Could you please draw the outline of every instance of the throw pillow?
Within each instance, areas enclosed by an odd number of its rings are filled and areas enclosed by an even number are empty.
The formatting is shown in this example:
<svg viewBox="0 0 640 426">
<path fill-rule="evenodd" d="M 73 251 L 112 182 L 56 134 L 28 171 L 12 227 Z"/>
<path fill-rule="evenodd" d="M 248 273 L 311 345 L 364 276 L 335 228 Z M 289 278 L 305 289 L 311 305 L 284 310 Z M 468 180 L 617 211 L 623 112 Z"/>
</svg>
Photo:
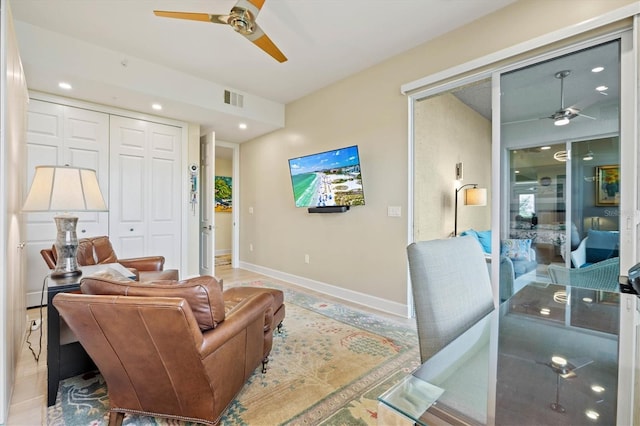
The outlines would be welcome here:
<svg viewBox="0 0 640 426">
<path fill-rule="evenodd" d="M 619 256 L 619 231 L 601 231 L 590 229 L 587 234 L 586 246 L 585 251 L 587 263 L 596 263 L 610 258 Z"/>
<path fill-rule="evenodd" d="M 491 253 L 491 230 L 486 230 L 488 231 L 477 231 L 478 240 L 479 240 L 482 246 L 485 253 Z"/>
<path fill-rule="evenodd" d="M 469 235 L 475 238 L 480 244 L 482 248 L 484 253 L 491 254 L 491 230 L 483 231 L 475 231 L 474 229 L 470 229 L 462 232 L 460 235 L 461 236 Z"/>
<path fill-rule="evenodd" d="M 181 281 L 138 282 L 134 281 L 129 282 L 113 281 L 108 279 L 88 277 L 82 279 L 80 288 L 83 294 L 136 296 L 149 297 L 173 297 L 185 299 L 189 305 L 201 330 L 205 331 L 214 328 L 225 319 L 225 309 L 221 286 L 215 278 L 208 276 L 201 276 Z"/>
<path fill-rule="evenodd" d="M 512 260 L 523 260 L 530 261 L 531 259 L 530 252 L 532 240 L 530 239 L 504 239 L 501 244 L 501 255 L 508 257 Z"/>
</svg>

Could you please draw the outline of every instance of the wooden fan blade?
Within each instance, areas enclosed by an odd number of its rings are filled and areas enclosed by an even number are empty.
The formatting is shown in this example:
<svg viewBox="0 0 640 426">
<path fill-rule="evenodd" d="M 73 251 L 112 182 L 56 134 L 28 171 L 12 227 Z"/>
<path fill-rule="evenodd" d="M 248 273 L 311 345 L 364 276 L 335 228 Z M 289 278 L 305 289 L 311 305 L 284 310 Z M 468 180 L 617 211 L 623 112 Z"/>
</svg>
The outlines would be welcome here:
<svg viewBox="0 0 640 426">
<path fill-rule="evenodd" d="M 281 63 L 287 61 L 286 57 L 270 39 L 256 23 L 256 27 L 253 33 L 245 36 L 249 40 L 265 52 Z"/>
<path fill-rule="evenodd" d="M 239 0 L 236 6 L 240 6 L 242 3 L 246 1 L 246 2 L 251 4 L 259 10 L 262 8 L 265 2 L 265 0 Z"/>
<path fill-rule="evenodd" d="M 157 16 L 162 17 L 190 20 L 196 21 L 218 23 L 225 24 L 226 22 L 218 20 L 219 15 L 215 15 L 204 13 L 179 12 L 169 11 L 162 11 L 154 10 L 154 14 Z"/>
</svg>

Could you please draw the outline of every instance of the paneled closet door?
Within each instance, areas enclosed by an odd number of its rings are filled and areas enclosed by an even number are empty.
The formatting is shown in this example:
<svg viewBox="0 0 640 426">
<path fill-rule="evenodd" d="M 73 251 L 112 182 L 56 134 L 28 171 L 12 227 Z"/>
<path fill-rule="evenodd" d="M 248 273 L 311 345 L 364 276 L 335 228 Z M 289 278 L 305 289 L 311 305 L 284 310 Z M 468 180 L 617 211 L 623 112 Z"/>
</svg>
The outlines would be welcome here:
<svg viewBox="0 0 640 426">
<path fill-rule="evenodd" d="M 180 268 L 181 257 L 181 128 L 117 116 L 111 116 L 110 157 L 111 161 L 110 192 L 110 218 L 111 240 L 118 256 L 124 258 L 151 255 L 162 255 L 166 258 L 165 268 Z"/>
<path fill-rule="evenodd" d="M 107 114 L 40 101 L 32 99 L 29 104 L 27 131 L 27 186 L 24 191 L 26 195 L 34 175 L 35 167 L 39 165 L 59 165 L 68 164 L 74 166 L 91 168 L 96 170 L 102 192 L 108 205 L 108 174 L 109 160 L 108 155 L 109 131 Z M 41 249 L 51 247 L 56 237 L 56 228 L 53 218 L 56 212 L 49 213 L 30 213 L 25 215 L 27 246 L 27 306 L 36 306 L 40 304 L 43 279 L 49 272 L 40 254 Z M 99 235 L 108 235 L 108 213 L 77 213 L 79 219 L 77 228 L 78 238 Z"/>
</svg>

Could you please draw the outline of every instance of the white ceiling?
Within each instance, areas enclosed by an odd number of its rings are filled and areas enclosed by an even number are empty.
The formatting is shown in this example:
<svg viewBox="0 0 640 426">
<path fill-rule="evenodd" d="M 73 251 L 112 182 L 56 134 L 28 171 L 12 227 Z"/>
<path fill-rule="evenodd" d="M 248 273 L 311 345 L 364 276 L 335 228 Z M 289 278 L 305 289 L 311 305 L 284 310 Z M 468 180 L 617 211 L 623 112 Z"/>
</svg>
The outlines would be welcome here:
<svg viewBox="0 0 640 426">
<path fill-rule="evenodd" d="M 282 125 L 249 112 L 224 110 L 192 99 L 190 93 L 180 93 L 181 85 L 191 90 L 199 84 L 204 93 L 215 87 L 224 87 L 245 95 L 246 100 L 254 96 L 277 108 L 357 72 L 419 45 L 509 4 L 510 0 L 267 0 L 257 19 L 259 25 L 288 58 L 287 62 L 280 64 L 227 26 L 155 17 L 153 9 L 227 14 L 236 0 L 11 0 L 11 5 L 29 89 L 152 114 L 150 103 L 160 100 L 166 117 L 202 124 L 203 130 L 214 130 L 218 139 L 233 142 L 241 142 L 274 130 Z M 56 88 L 59 80 L 67 80 L 75 87 L 69 93 Z M 236 127 L 239 120 L 247 122 L 250 127 L 243 132 Z M 135 69 L 144 70 L 146 78 L 136 80 Z"/>
</svg>

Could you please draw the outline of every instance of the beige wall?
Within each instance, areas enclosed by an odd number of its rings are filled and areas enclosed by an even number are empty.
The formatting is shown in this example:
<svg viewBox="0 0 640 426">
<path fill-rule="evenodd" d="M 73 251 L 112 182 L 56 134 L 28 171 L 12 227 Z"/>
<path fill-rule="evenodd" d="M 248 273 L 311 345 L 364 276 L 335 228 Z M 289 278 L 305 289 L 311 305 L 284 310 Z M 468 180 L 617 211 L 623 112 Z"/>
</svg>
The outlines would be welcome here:
<svg viewBox="0 0 640 426">
<path fill-rule="evenodd" d="M 464 206 L 464 192 L 458 193 L 458 233 L 470 228 L 481 230 L 489 229 L 491 224 L 490 206 L 491 162 L 491 122 L 464 104 L 452 94 L 447 93 L 420 101 L 415 103 L 414 140 L 414 237 L 416 241 L 449 237 L 454 231 L 454 218 L 455 188 L 468 184 L 474 183 L 483 188 L 487 188 L 487 206 Z M 455 165 L 458 161 L 463 163 L 463 181 L 459 182 L 455 180 Z"/>
<path fill-rule="evenodd" d="M 1 105 L 2 125 L 0 129 L 0 167 L 3 171 L 0 190 L 0 331 L 0 424 L 6 421 L 14 379 L 16 363 L 26 331 L 26 318 L 23 250 L 18 248 L 24 239 L 23 227 L 20 215 L 22 206 L 24 185 L 26 178 L 24 167 L 26 163 L 26 149 L 24 143 L 26 131 L 26 113 L 28 97 L 25 78 L 17 47 L 10 10 L 6 1 L 2 3 L 2 19 L 0 26 L 4 48 L 0 53 L 4 67 L 1 71 L 2 76 Z"/>
<path fill-rule="evenodd" d="M 630 0 L 564 1 L 562 7 L 571 13 L 549 13 L 550 1 L 521 1 L 430 42 L 318 91 L 286 106 L 286 128 L 241 145 L 240 261 L 393 302 L 406 303 L 407 268 L 406 263 L 407 225 L 407 131 L 408 125 L 407 98 L 399 93 L 401 85 L 554 31 L 580 23 L 600 14 L 634 2 Z M 294 207 L 287 165 L 288 158 L 354 144 L 359 144 L 366 205 L 341 214 L 310 214 Z M 387 217 L 387 206 L 402 206 L 402 218 Z M 310 264 L 304 264 L 304 254 L 310 254 Z M 254 208 L 253 216 L 248 213 L 249 206 Z M 254 251 L 249 251 L 249 244 L 253 244 Z"/>
<path fill-rule="evenodd" d="M 215 212 L 215 255 L 226 254 L 230 254 L 232 249 L 232 212 Z M 232 177 L 232 159 L 217 157 L 215 160 L 215 174 L 218 176 Z M 232 180 L 232 190 L 236 190 L 233 187 L 235 184 Z"/>
</svg>

